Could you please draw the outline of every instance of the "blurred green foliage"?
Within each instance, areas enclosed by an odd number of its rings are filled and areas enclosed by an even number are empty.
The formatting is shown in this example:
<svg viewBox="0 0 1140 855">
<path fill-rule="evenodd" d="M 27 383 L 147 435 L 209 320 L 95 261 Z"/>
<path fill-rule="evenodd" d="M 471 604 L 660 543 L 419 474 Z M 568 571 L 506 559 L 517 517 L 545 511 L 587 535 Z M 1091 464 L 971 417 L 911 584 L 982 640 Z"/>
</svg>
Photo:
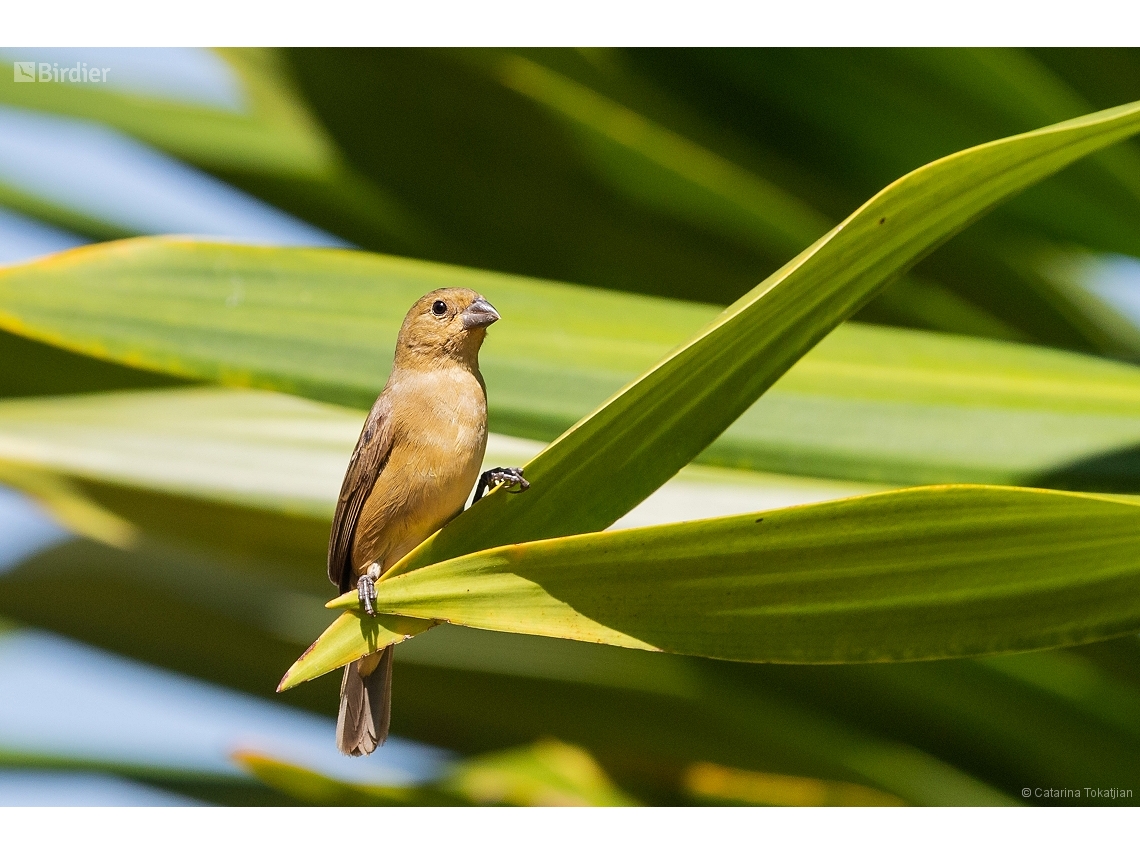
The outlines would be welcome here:
<svg viewBox="0 0 1140 855">
<path fill-rule="evenodd" d="M 106 122 L 367 249 L 657 297 L 663 301 L 521 281 L 506 288 L 519 307 L 610 300 L 613 328 L 566 332 L 596 340 L 591 359 L 566 358 L 557 341 L 514 339 L 505 322 L 488 345 L 488 376 L 497 429 L 548 441 L 713 316 L 711 305 L 733 302 L 890 181 L 943 154 L 1140 97 L 1140 53 L 1128 50 L 223 50 L 251 97 L 248 116 L 136 97 L 0 84 L 0 102 Z M 565 797 L 542 790 L 552 761 L 521 747 L 554 736 L 589 801 L 689 802 L 991 804 L 1018 803 L 1023 786 L 1140 786 L 1140 650 L 1134 636 L 1063 650 L 928 663 L 830 666 L 746 665 L 441 626 L 399 648 L 393 731 L 454 749 L 494 772 L 491 801 L 547 803 Z M 826 340 L 712 448 L 709 462 L 827 477 L 919 484 L 954 479 L 1138 493 L 1135 368 L 1118 363 L 988 341 L 850 325 Z M 30 493 L 84 538 L 42 552 L 0 578 L 0 611 L 5 617 L 264 697 L 324 620 L 326 519 L 319 502 L 274 505 L 31 459 L 0 444 L 0 479 Z M 1124 142 L 1044 182 L 953 238 L 859 312 L 860 320 L 1136 359 L 1135 334 L 1056 281 L 1057 260 L 1107 253 L 1140 257 L 1140 150 Z M 115 340 L 108 284 L 139 319 L 146 284 L 178 283 L 189 296 L 220 267 L 217 258 L 197 270 L 157 266 L 56 273 L 51 289 L 92 289 L 89 316 L 71 306 L 45 321 L 4 308 L 33 338 L 0 333 L 0 393 L 9 398 L 150 389 L 278 371 L 283 360 L 320 373 L 320 361 L 295 348 L 319 330 L 299 316 L 278 341 L 203 336 L 193 371 L 176 366 L 170 343 L 206 317 L 193 307 L 165 318 L 146 346 Z M 219 802 L 361 803 L 341 782 L 223 781 L 170 777 L 123 765 L 114 771 Z M 0 439 L 20 436 L 16 423 L 96 425 L 90 406 L 136 420 L 135 404 L 110 396 L 38 401 L 24 414 L 0 404 Z M 377 314 L 360 344 L 364 364 L 347 391 L 315 396 L 360 407 L 382 384 L 393 319 Z M 99 239 L 120 233 L 0 188 L 5 203 Z M 288 266 L 274 270 L 237 316 L 258 332 L 257 299 L 299 300 Z M 331 715 L 337 686 L 326 678 L 280 696 L 283 702 Z M 4 275 L 7 302 L 52 303 L 16 270 Z M 328 277 L 310 293 L 335 302 L 345 280 Z M 273 427 L 260 433 L 237 418 L 237 429 L 268 444 Z M 68 567 L 68 597 L 54 597 L 61 565 Z M 542 369 L 527 396 L 527 359 Z M 34 766 L 44 758 L 11 756 L 4 763 Z"/>
<path fill-rule="evenodd" d="M 921 50 L 316 50 L 288 51 L 295 80 L 349 162 L 417 214 L 438 237 L 415 254 L 445 261 L 704 302 L 730 303 L 880 188 L 916 167 L 957 150 L 1136 98 L 1140 61 L 1133 51 Z M 861 313 L 867 320 L 1018 339 L 1097 352 L 1115 352 L 1083 327 L 1078 309 L 1060 297 L 1037 270 L 1041 255 L 1058 246 L 1140 255 L 1135 223 L 1140 208 L 1140 149 L 1127 142 L 1026 194 L 948 244 Z"/>
</svg>

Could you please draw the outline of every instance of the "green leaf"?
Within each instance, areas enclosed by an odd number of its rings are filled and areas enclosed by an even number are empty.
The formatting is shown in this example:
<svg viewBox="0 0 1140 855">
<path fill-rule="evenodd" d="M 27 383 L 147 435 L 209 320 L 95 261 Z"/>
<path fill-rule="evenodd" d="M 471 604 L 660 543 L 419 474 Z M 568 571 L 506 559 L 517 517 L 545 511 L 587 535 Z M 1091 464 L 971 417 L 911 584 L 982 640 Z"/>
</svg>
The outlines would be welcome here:
<svg viewBox="0 0 1140 855">
<path fill-rule="evenodd" d="M 1137 108 L 1119 109 L 963 152 L 919 170 L 891 186 L 836 229 L 727 312 L 691 344 L 675 353 L 644 381 L 627 388 L 615 406 L 605 407 L 531 465 L 532 489 L 518 498 L 511 514 L 492 529 L 484 524 L 482 541 L 470 539 L 484 517 L 504 501 L 503 494 L 493 495 L 455 524 L 436 537 L 406 560 L 404 569 L 482 546 L 604 527 L 634 506 L 703 448 L 812 345 L 891 276 L 897 274 L 929 248 L 1008 195 L 1082 155 L 1134 131 Z M 728 356 L 733 362 L 716 364 L 716 383 L 694 370 Z M 694 426 L 690 419 L 698 414 L 704 422 Z"/>
<path fill-rule="evenodd" d="M 0 332 L 0 398 L 63 395 L 105 391 L 116 389 L 168 387 L 184 385 L 186 381 L 166 375 L 138 370 L 64 350 L 7 332 Z"/>
<path fill-rule="evenodd" d="M 1140 689 L 1107 673 L 1093 662 L 1072 651 L 1057 650 L 1022 656 L 989 657 L 978 660 L 979 665 L 1063 700 L 1094 720 L 1104 723 L 1127 735 L 1131 741 L 1140 741 Z M 1134 642 L 1134 638 L 1121 640 Z"/>
<path fill-rule="evenodd" d="M 905 271 L 918 258 L 1002 200 L 1089 153 L 1140 131 L 1140 105 L 1130 105 L 973 148 L 928 164 L 888 186 L 829 233 L 728 309 L 709 325 L 550 446 L 526 467 L 530 490 L 515 496 L 498 490 L 423 543 L 388 572 L 398 573 L 487 547 L 604 528 L 640 502 L 713 441 L 805 353 L 892 278 Z"/>
<path fill-rule="evenodd" d="M 920 660 L 1070 645 L 1140 629 L 1140 602 L 1136 583 L 1140 569 L 1140 501 L 1014 488 L 951 486 L 911 489 L 753 515 L 516 544 L 469 555 L 390 578 L 376 587 L 378 610 L 499 631 L 536 634 L 723 659 L 810 664 Z M 315 676 L 304 656 L 289 676 L 294 683 Z M 329 607 L 359 607 L 354 595 L 338 598 Z M 347 632 L 329 630 L 326 643 L 338 642 Z"/>
<path fill-rule="evenodd" d="M 1016 49 L 801 49 L 632 51 L 609 58 L 609 65 L 626 65 L 699 107 L 710 127 L 742 134 L 753 153 L 764 152 L 755 169 L 834 214 L 844 212 L 843 198 L 854 201 L 913 167 L 966 146 L 1069 118 L 1136 97 L 1123 82 L 1136 79 L 1133 59 L 1122 52 L 1084 51 L 1075 66 L 1048 69 L 1033 52 Z M 1137 255 L 1137 149 L 1128 143 L 1111 147 L 1019 198 L 943 249 L 923 269 L 921 274 L 1014 327 L 1024 339 L 1057 347 L 1114 354 L 1122 348 L 1102 346 L 1103 335 L 1088 333 L 1099 319 L 1084 317 L 1077 306 L 1068 306 L 1029 270 L 1014 262 L 1027 242 L 1075 241 L 1090 248 Z M 893 286 L 860 313 L 860 319 L 983 335 L 1011 336 L 946 314 L 944 308 L 914 306 Z M 884 134 L 883 128 L 901 128 L 906 132 Z"/>
<path fill-rule="evenodd" d="M 982 340 L 847 324 L 822 341 L 697 459 L 701 461 L 809 475 L 903 483 L 970 482 L 1048 486 L 1097 491 L 1140 491 L 1139 472 L 1130 452 L 1140 441 L 1140 370 L 1128 365 L 1052 350 Z"/>
<path fill-rule="evenodd" d="M 708 667 L 726 664 L 551 639 L 441 627 L 398 647 L 393 732 L 468 753 L 527 742 L 547 734 L 588 747 L 623 784 L 631 779 L 656 792 L 674 792 L 676 768 L 700 760 L 871 784 L 917 804 L 987 804 L 1001 801 L 1001 794 L 936 756 L 938 751 L 918 751 L 886 734 L 846 721 L 842 703 L 829 710 L 790 701 L 786 690 L 775 690 L 751 674 L 718 675 Z M 293 633 L 275 599 L 288 592 L 280 563 L 247 588 L 247 562 L 218 546 L 213 571 L 200 575 L 201 554 L 174 548 L 169 540 L 135 553 L 117 553 L 89 544 L 72 543 L 0 577 L 0 601 L 6 614 L 120 653 L 260 695 L 270 694 L 280 673 L 295 656 L 296 641 L 282 641 Z M 283 697 L 290 703 L 326 715 L 336 707 L 336 682 L 313 682 Z M 58 597 L 59 566 L 67 566 L 69 598 Z M 182 525 L 201 526 L 189 502 Z M 319 562 L 307 577 L 327 587 Z M 226 519 L 223 505 L 214 519 Z"/>
<path fill-rule="evenodd" d="M 580 161 L 562 125 L 449 50 L 328 51 L 298 48 L 287 53 L 307 99 L 358 172 L 392 191 L 447 238 L 430 253 L 415 251 L 402 254 L 628 290 L 728 303 L 778 265 L 786 255 L 760 258 L 735 243 L 641 208 L 603 184 Z M 393 251 L 388 244 L 361 244 L 382 251 Z M 413 93 L 431 90 L 433 99 L 416 98 Z M 576 52 L 562 50 L 561 55 L 581 59 Z"/>
<path fill-rule="evenodd" d="M 482 354 L 483 369 L 493 390 L 495 430 L 516 424 L 549 440 L 715 315 L 713 308 L 358 252 L 210 244 L 175 238 L 142 238 L 80 249 L 29 264 L 0 270 L 0 325 L 8 331 L 99 358 L 189 378 L 269 388 L 363 408 L 370 406 L 390 369 L 396 334 L 409 305 L 430 289 L 452 285 L 484 292 L 508 319 L 495 327 Z"/>
<path fill-rule="evenodd" d="M 157 391 L 123 392 L 0 401 L 0 481 L 9 480 L 3 460 L 14 464 L 12 485 L 48 497 L 48 493 L 16 477 L 23 471 L 81 479 L 90 484 L 140 488 L 148 492 L 250 508 L 318 522 L 314 552 L 323 556 L 327 543 L 328 527 L 346 464 L 364 419 L 364 413 L 275 393 L 210 387 Z M 620 523 L 625 527 L 674 521 L 833 498 L 881 489 L 878 485 L 781 476 L 692 465 Z M 491 433 L 483 466 L 521 466 L 544 447 L 541 443 Z M 253 539 L 268 547 L 273 539 L 227 525 L 225 537 L 210 539 L 211 548 Z M 174 518 L 168 522 L 185 537 L 202 535 L 203 530 L 188 530 Z M 265 521 L 249 524 L 264 529 Z"/>
<path fill-rule="evenodd" d="M 545 638 L 442 626 L 398 647 L 395 732 L 469 751 L 551 734 L 588 746 L 616 774 L 672 788 L 670 772 L 657 784 L 654 770 L 701 760 L 803 776 L 859 781 L 921 804 L 988 803 L 997 794 L 967 787 L 957 766 L 1014 794 L 1021 781 L 1039 776 L 1105 783 L 1129 777 L 1133 765 L 1117 730 L 1064 713 L 1064 705 L 1047 696 L 1020 697 L 1012 688 L 974 673 L 997 658 L 879 666 L 744 666 Z M 298 650 L 323 628 L 320 592 L 330 589 L 322 566 L 328 523 L 310 526 L 292 516 L 246 514 L 230 505 L 216 505 L 208 516 L 200 503 L 147 492 L 112 491 L 87 484 L 85 491 L 143 530 L 152 547 L 126 554 L 91 548 L 55 551 L 3 577 L 0 594 L 4 612 L 130 655 L 257 693 L 268 693 Z M 335 706 L 335 681 L 312 682 L 281 697 L 327 715 Z M 159 537 L 167 544 L 195 540 L 226 559 L 207 574 L 167 547 L 152 548 Z M 1088 697 L 1105 716 L 1127 721 L 1131 707 L 1109 708 L 1108 698 Z M 58 567 L 67 566 L 71 598 L 58 599 Z M 1070 693 L 1086 690 L 1067 670 L 1054 674 Z M 271 561 L 250 579 L 247 552 Z M 229 614 L 258 633 L 214 617 Z M 630 758 L 655 757 L 652 770 Z M 806 687 L 824 688 L 822 699 L 806 694 Z M 1051 665 L 1042 661 L 1036 673 L 1051 676 Z M 893 690 L 877 688 L 890 678 Z"/>
<path fill-rule="evenodd" d="M 1084 108 L 1081 96 L 1056 98 L 1058 82 L 1024 67 L 1034 61 L 1013 51 L 993 63 L 976 51 L 818 50 L 616 50 L 502 49 L 343 52 L 302 49 L 288 52 L 299 83 L 354 167 L 394 190 L 455 242 L 447 252 L 407 254 L 640 292 L 728 303 L 796 253 L 878 188 L 917 166 L 958 149 L 1133 99 L 1131 64 L 1106 51 L 1092 52 L 1085 63 L 1112 88 Z M 889 287 L 859 314 L 863 320 L 1038 342 L 1064 348 L 1097 351 L 1100 345 L 1029 271 L 1011 270 L 1007 262 L 1021 240 L 1076 235 L 1093 248 L 1121 250 L 1123 238 L 1134 246 L 1137 207 L 1092 160 L 1078 173 L 1060 174 L 1023 203 L 1009 206 L 930 261 L 917 288 L 905 281 Z M 438 96 L 429 103 L 406 94 L 426 86 Z M 1069 85 L 1088 83 L 1089 74 L 1064 75 Z M 447 103 L 447 127 L 439 125 L 438 104 Z M 826 223 L 812 234 L 798 227 L 813 221 Z"/>
<path fill-rule="evenodd" d="M 694 50 L 672 55 L 674 75 L 693 76 L 715 90 L 732 91 L 735 111 L 740 103 L 761 105 L 800 132 L 777 140 L 783 155 L 847 190 L 875 186 L 906 169 L 952 150 L 1089 112 L 1095 106 L 1072 86 L 1074 76 L 1066 80 L 1053 72 L 1029 51 L 1022 49 L 901 49 Z M 1123 146 L 1092 159 L 1075 174 L 1067 174 L 1010 205 L 1002 217 L 1002 231 L 1045 233 L 1108 251 L 1137 252 L 1135 176 L 1124 177 L 1129 161 L 1135 162 L 1135 148 Z M 1091 53 L 1100 75 L 1120 75 L 1104 51 Z M 805 147 L 805 137 L 828 142 L 822 153 Z M 731 121 L 727 108 L 712 105 L 722 123 Z M 1096 99 L 1102 106 L 1132 97 L 1133 88 L 1120 99 Z M 886 127 L 907 128 L 905 133 L 883 134 Z M 752 133 L 770 140 L 773 134 Z"/>
<path fill-rule="evenodd" d="M 1095 664 L 1096 649 L 1134 650 L 1135 634 L 1108 641 L 1076 648 L 930 662 L 826 668 L 814 667 L 759 666 L 754 679 L 809 703 L 842 708 L 845 715 L 901 737 L 908 743 L 966 768 L 985 780 L 1000 781 L 1008 794 L 1017 795 L 1024 780 L 1048 779 L 1056 774 L 1091 787 L 1112 787 L 1114 781 L 1133 778 L 1140 750 L 1135 723 L 1138 711 L 1134 655 L 1120 662 L 1122 675 Z"/>
<path fill-rule="evenodd" d="M 704 230 L 725 235 L 762 255 L 782 259 L 799 252 L 836 223 L 762 176 L 553 69 L 525 57 L 509 53 L 492 62 L 490 72 L 507 87 L 533 100 L 565 123 L 580 141 L 580 156 L 604 177 L 608 186 L 630 196 L 636 202 Z M 879 298 L 882 308 L 910 325 L 1018 340 L 1019 332 L 937 283 L 910 279 L 897 283 Z M 486 52 L 471 52 L 472 59 L 487 61 Z"/>
<path fill-rule="evenodd" d="M 733 235 L 743 243 L 784 257 L 798 252 L 834 225 L 833 221 L 780 187 L 674 131 L 580 83 L 526 57 L 511 53 L 491 61 L 491 73 L 506 87 L 541 105 L 579 134 L 590 162 L 619 188 L 650 207 L 662 209 L 697 226 Z M 474 54 L 476 61 L 486 59 L 485 55 Z"/>
<path fill-rule="evenodd" d="M 278 684 L 277 691 L 282 692 L 304 681 L 341 667 L 360 658 L 362 649 L 368 652 L 374 652 L 409 639 L 435 625 L 438 621 L 417 619 L 400 615 L 382 615 L 363 621 L 356 615 L 345 613 L 340 616 L 302 656 L 299 662 L 305 663 L 300 673 L 295 666 L 289 669 Z M 310 676 L 301 676 L 311 671 L 317 671 Z"/>
<path fill-rule="evenodd" d="M 0 401 L 0 459 L 93 482 L 136 487 L 183 497 L 203 499 L 329 521 L 346 464 L 364 417 L 360 412 L 263 391 L 194 387 L 170 390 L 123 392 Z"/>
<path fill-rule="evenodd" d="M 367 408 L 383 384 L 403 309 L 426 290 L 448 281 L 484 290 L 504 315 L 484 346 L 483 367 L 489 390 L 492 430 L 551 440 L 664 355 L 671 346 L 716 316 L 713 307 L 581 288 L 355 253 L 206 245 L 160 239 L 141 239 L 82 251 L 0 272 L 0 327 L 93 356 L 188 377 L 295 391 L 323 400 Z M 1082 480 L 1049 480 L 1054 473 L 1140 443 L 1140 368 L 1052 350 L 847 323 L 823 340 L 698 458 L 704 462 L 813 476 L 916 484 L 937 481 L 1043 484 L 1098 490 L 1140 490 L 1140 473 L 1128 465 L 1084 467 Z M 28 394 L 27 376 L 38 376 L 54 392 L 71 390 L 80 371 L 57 350 L 29 344 L 0 365 L 14 391 Z M 107 384 L 142 382 L 113 376 Z"/>
</svg>

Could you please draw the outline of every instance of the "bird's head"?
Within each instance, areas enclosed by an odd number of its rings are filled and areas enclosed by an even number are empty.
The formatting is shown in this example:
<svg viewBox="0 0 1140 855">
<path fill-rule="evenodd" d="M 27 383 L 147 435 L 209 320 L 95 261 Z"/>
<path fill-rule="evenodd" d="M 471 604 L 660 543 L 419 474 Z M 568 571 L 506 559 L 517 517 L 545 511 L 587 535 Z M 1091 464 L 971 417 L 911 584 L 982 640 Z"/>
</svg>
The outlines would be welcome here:
<svg viewBox="0 0 1140 855">
<path fill-rule="evenodd" d="M 416 367 L 444 360 L 458 360 L 476 367 L 478 351 L 486 335 L 486 328 L 499 319 L 499 314 L 489 302 L 475 291 L 463 288 L 443 288 L 428 293 L 416 302 L 406 316 L 398 336 L 396 352 L 396 365 Z"/>
</svg>

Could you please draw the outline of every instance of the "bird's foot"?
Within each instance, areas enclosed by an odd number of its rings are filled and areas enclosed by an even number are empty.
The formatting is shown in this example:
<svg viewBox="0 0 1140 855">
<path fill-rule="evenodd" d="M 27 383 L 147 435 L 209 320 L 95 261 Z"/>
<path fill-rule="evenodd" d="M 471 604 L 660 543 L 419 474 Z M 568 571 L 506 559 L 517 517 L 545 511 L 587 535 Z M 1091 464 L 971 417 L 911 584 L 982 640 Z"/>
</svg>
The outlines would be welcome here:
<svg viewBox="0 0 1140 855">
<path fill-rule="evenodd" d="M 494 468 L 485 473 L 488 478 L 489 486 L 505 486 L 506 492 L 521 493 L 531 486 L 524 476 L 523 469 L 518 467 L 508 467 L 506 468 Z"/>
<path fill-rule="evenodd" d="M 485 471 L 480 477 L 472 503 L 479 500 L 486 491 L 498 486 L 503 486 L 507 492 L 520 493 L 529 488 L 530 484 L 523 476 L 523 469 L 516 467 L 499 467 Z"/>
<path fill-rule="evenodd" d="M 380 565 L 374 562 L 358 580 L 357 587 L 359 600 L 368 615 L 372 617 L 376 617 L 375 602 L 376 598 L 375 587 L 375 582 L 380 574 Z"/>
</svg>

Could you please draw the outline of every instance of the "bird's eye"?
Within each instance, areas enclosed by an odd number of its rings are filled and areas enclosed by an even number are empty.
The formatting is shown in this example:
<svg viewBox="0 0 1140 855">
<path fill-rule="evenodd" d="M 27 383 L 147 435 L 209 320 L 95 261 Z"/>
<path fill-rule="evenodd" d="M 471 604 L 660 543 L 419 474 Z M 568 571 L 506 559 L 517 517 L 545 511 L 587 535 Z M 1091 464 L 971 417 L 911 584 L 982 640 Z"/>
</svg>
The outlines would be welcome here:
<svg viewBox="0 0 1140 855">
<path fill-rule="evenodd" d="M 445 302 L 441 300 L 436 300 L 432 306 L 432 313 L 438 317 L 442 317 L 447 311 L 447 306 Z"/>
</svg>

